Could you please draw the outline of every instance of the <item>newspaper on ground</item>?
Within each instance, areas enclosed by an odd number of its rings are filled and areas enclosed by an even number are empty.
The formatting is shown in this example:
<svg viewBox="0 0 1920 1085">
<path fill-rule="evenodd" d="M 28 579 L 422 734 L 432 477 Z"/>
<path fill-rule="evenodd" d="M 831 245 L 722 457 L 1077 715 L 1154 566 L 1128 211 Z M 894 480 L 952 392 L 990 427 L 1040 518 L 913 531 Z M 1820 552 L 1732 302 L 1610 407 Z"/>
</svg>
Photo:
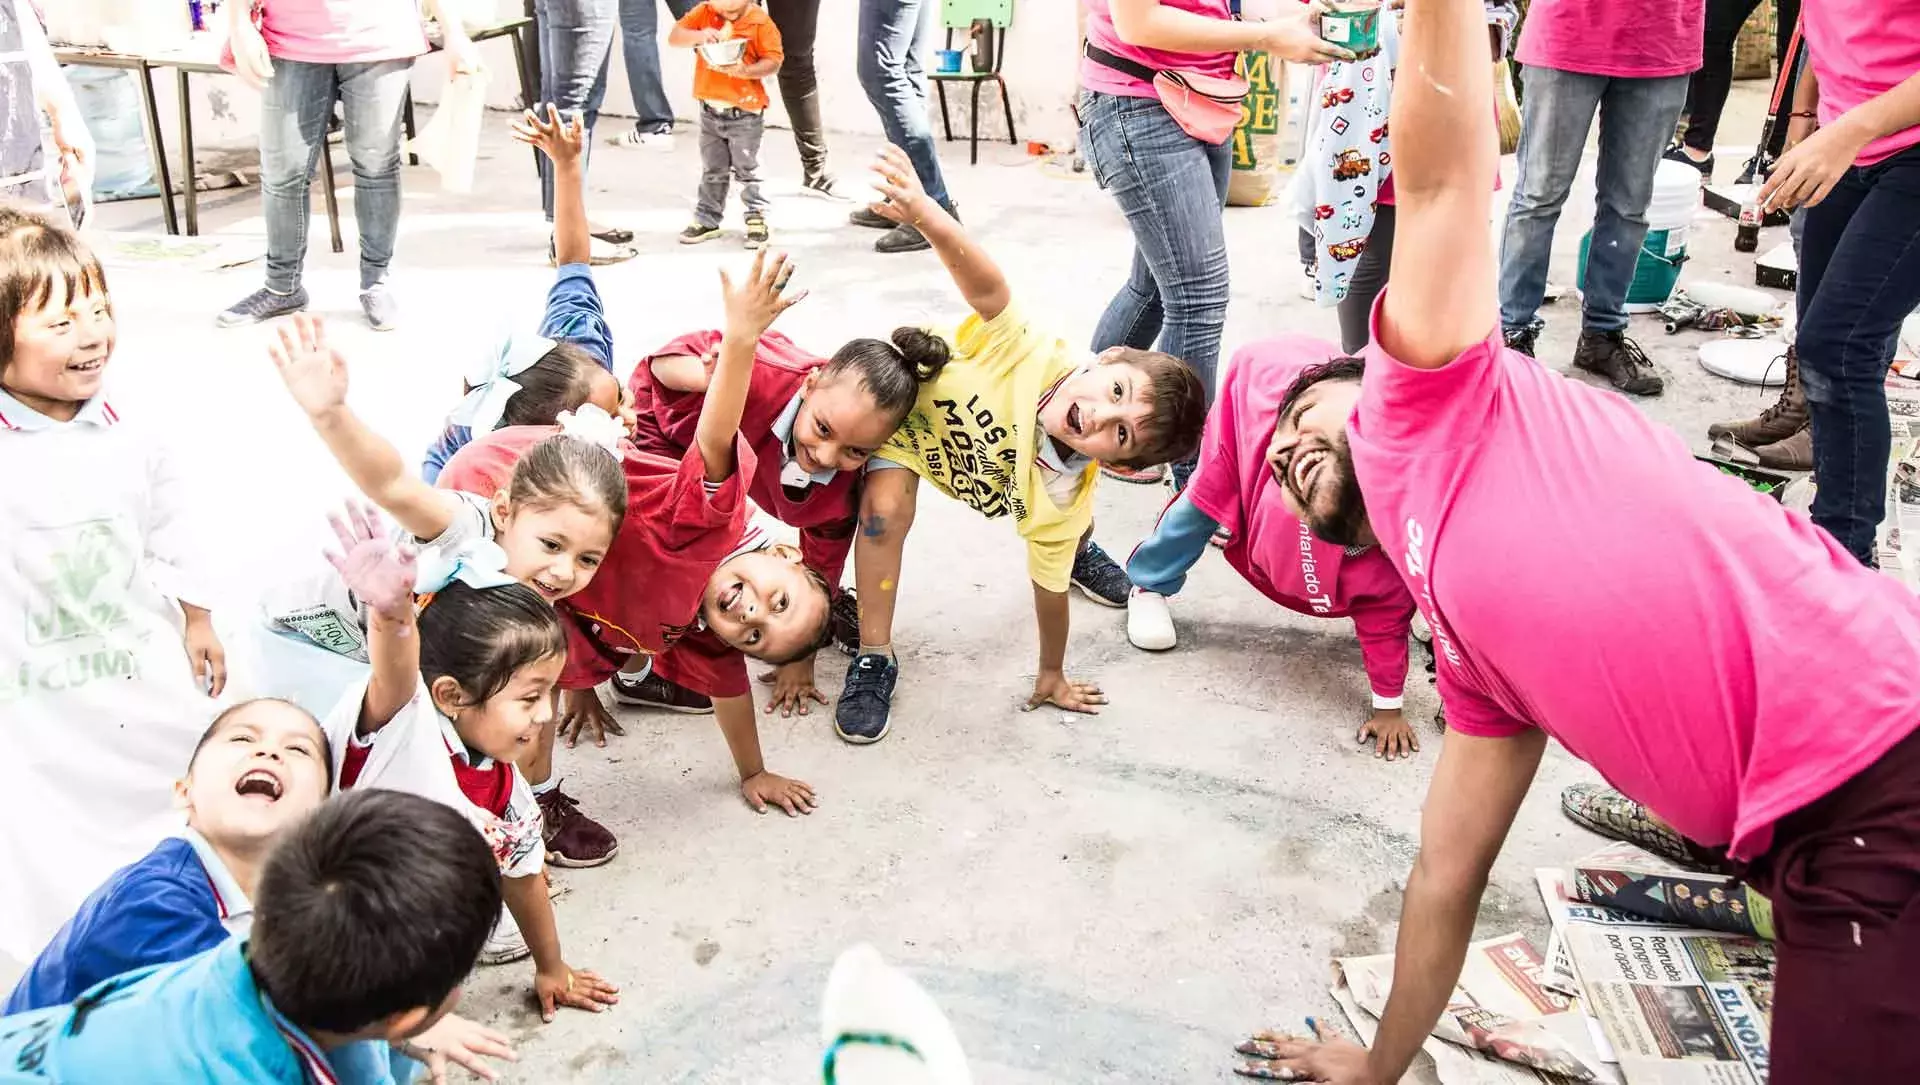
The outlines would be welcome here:
<svg viewBox="0 0 1920 1085">
<path fill-rule="evenodd" d="M 1619 1082 L 1619 1076 L 1602 1060 L 1584 1017 L 1567 997 L 1543 988 L 1544 962 L 1535 947 L 1518 933 L 1471 944 L 1450 1004 L 1424 1048 L 1433 1056 L 1445 1085 L 1563 1085 L 1570 1082 Z M 1383 1013 L 1392 982 L 1392 954 L 1339 960 L 1348 993 L 1358 1009 L 1376 1018 Z M 1371 1026 L 1355 1019 L 1355 1028 L 1365 1033 Z"/>
<path fill-rule="evenodd" d="M 1920 381 L 1891 371 L 1885 379 L 1891 436 L 1885 517 L 1875 549 L 1881 568 L 1900 579 L 1909 589 L 1920 590 Z"/>
<path fill-rule="evenodd" d="M 1770 900 L 1730 875 L 1689 871 L 1631 844 L 1616 842 L 1580 860 L 1571 867 L 1563 887 L 1572 900 L 1626 912 L 1665 924 L 1700 928 L 1771 940 L 1774 935 Z"/>
</svg>

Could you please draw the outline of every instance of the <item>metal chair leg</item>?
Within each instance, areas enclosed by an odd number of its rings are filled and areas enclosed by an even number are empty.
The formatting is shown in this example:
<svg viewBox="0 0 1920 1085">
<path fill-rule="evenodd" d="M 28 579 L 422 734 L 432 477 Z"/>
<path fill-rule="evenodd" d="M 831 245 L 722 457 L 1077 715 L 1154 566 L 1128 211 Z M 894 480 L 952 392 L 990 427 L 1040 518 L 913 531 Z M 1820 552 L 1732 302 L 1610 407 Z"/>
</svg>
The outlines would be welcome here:
<svg viewBox="0 0 1920 1085">
<path fill-rule="evenodd" d="M 321 151 L 323 175 L 322 181 L 330 228 L 332 251 L 337 254 L 345 251 L 341 231 L 333 161 L 331 155 L 331 146 L 327 133 L 323 133 Z"/>
<path fill-rule="evenodd" d="M 1009 143 L 1017 146 L 1019 142 L 1015 128 L 1015 121 L 1011 109 L 1010 98 L 1006 81 L 1000 74 L 996 73 L 993 78 L 998 83 L 1009 134 Z M 1077 123 L 1077 109 L 1076 111 L 1076 125 Z"/>
<path fill-rule="evenodd" d="M 189 236 L 198 236 L 197 182 L 191 110 L 190 76 L 186 68 L 176 69 L 176 82 L 181 142 L 181 159 L 185 232 Z"/>
<path fill-rule="evenodd" d="M 163 221 L 168 235 L 178 235 L 180 230 L 175 207 L 170 168 L 163 143 L 152 79 L 152 69 L 143 60 L 135 70 L 139 76 L 146 138 L 160 198 Z"/>
<path fill-rule="evenodd" d="M 985 80 L 975 79 L 972 83 L 971 103 L 969 120 L 970 124 L 970 164 L 977 165 L 978 159 L 978 146 L 980 123 L 979 109 L 980 93 Z"/>
<path fill-rule="evenodd" d="M 410 148 L 412 142 L 416 135 L 414 99 L 409 86 L 404 92 L 403 103 L 403 125 L 405 137 Z M 410 150 L 408 156 L 408 164 L 414 166 L 420 165 L 420 158 Z"/>
<path fill-rule="evenodd" d="M 953 140 L 952 128 L 949 113 L 945 80 L 935 80 L 934 84 L 938 97 L 945 141 L 949 142 Z"/>
</svg>

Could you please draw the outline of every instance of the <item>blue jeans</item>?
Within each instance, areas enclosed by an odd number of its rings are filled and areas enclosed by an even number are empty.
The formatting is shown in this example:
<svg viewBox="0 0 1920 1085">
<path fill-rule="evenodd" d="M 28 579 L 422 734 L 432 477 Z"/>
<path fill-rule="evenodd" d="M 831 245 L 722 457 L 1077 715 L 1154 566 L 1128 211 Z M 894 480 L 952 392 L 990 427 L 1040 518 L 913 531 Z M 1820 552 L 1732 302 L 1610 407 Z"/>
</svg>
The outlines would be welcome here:
<svg viewBox="0 0 1920 1085">
<path fill-rule="evenodd" d="M 1157 99 L 1082 92 L 1080 142 L 1098 184 L 1112 195 L 1130 224 L 1136 246 L 1129 276 L 1098 322 L 1091 347 L 1097 352 L 1117 345 L 1160 350 L 1188 362 L 1201 377 L 1209 405 L 1214 397 L 1220 346 L 1229 299 L 1228 257 L 1221 218 L 1231 169 L 1231 144 L 1215 146 L 1193 138 L 1174 121 Z"/>
<path fill-rule="evenodd" d="M 585 155 L 590 160 L 594 126 L 604 97 L 606 79 L 616 21 L 616 0 L 535 0 L 536 27 L 539 44 L 542 101 L 555 103 L 562 112 L 581 112 L 586 126 Z M 554 212 L 552 162 L 539 155 L 543 210 L 550 222 Z"/>
<path fill-rule="evenodd" d="M 1872 565 L 1876 531 L 1885 511 L 1890 432 L 1884 381 L 1895 352 L 1901 321 L 1920 304 L 1920 145 L 1870 166 L 1850 168 L 1821 203 L 1804 209 L 1797 286 L 1798 327 L 1795 338 L 1803 387 L 1811 416 L 1816 490 L 1811 517 L 1863 563 Z"/>
<path fill-rule="evenodd" d="M 300 284 L 306 248 L 313 176 L 337 99 L 343 107 L 345 144 L 354 174 L 354 212 L 359 234 L 360 280 L 363 291 L 386 281 L 393 253 L 400 210 L 399 187 L 403 105 L 412 59 L 346 64 L 317 64 L 275 58 L 274 75 L 262 91 L 260 138 L 263 212 L 268 242 L 266 287 L 279 294 L 291 294 Z"/>
<path fill-rule="evenodd" d="M 857 75 L 868 99 L 880 118 L 886 139 L 906 152 L 925 191 L 941 206 L 953 209 L 940 169 L 928 117 L 928 84 L 921 56 L 921 40 L 936 14 L 936 0 L 860 0 L 858 15 Z"/>
<path fill-rule="evenodd" d="M 1509 329 L 1530 326 L 1543 299 L 1556 224 L 1580 163 L 1597 108 L 1600 126 L 1595 215 L 1583 297 L 1583 330 L 1606 332 L 1623 331 L 1629 323 L 1624 303 L 1647 229 L 1646 213 L 1660 156 L 1671 140 L 1690 77 L 1684 75 L 1659 78 L 1617 78 L 1529 66 L 1524 69 L 1523 124 L 1518 148 L 1519 168 L 1502 239 L 1499 290 L 1502 325 Z"/>
<path fill-rule="evenodd" d="M 1182 590 L 1188 572 L 1205 554 L 1211 539 L 1219 525 L 1194 505 L 1184 489 L 1165 509 L 1150 535 L 1137 546 L 1126 562 L 1126 570 L 1133 584 L 1144 590 L 1170 596 Z"/>
<path fill-rule="evenodd" d="M 618 15 L 623 59 L 637 117 L 636 131 L 644 132 L 672 131 L 675 115 L 662 81 L 658 47 L 658 7 L 662 0 L 619 0 Z M 676 21 L 687 13 L 699 0 L 664 0 L 671 16 Z"/>
</svg>

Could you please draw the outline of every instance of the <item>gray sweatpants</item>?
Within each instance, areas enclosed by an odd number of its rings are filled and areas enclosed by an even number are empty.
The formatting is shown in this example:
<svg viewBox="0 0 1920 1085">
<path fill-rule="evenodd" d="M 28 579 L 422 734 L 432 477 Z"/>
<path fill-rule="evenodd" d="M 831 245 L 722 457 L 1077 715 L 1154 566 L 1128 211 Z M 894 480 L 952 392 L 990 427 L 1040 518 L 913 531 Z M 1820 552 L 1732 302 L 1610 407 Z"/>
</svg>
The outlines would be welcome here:
<svg viewBox="0 0 1920 1085">
<path fill-rule="evenodd" d="M 749 215 L 763 215 L 769 203 L 760 191 L 759 154 L 764 128 L 764 119 L 761 113 L 732 108 L 717 108 L 702 101 L 700 105 L 699 145 L 703 167 L 694 221 L 702 227 L 715 228 L 721 223 L 731 176 L 741 184 L 741 202 Z"/>
</svg>

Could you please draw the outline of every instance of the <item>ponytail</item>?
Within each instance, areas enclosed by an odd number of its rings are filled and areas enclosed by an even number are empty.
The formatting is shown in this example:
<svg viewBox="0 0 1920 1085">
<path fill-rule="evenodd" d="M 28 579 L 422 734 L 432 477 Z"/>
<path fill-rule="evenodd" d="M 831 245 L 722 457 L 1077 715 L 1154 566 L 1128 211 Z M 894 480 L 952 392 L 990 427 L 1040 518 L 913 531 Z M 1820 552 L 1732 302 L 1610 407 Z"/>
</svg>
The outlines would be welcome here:
<svg viewBox="0 0 1920 1085">
<path fill-rule="evenodd" d="M 916 327 L 899 327 L 892 333 L 891 342 L 870 338 L 855 339 L 845 344 L 823 368 L 823 379 L 833 380 L 846 373 L 856 376 L 872 396 L 880 413 L 904 417 L 916 400 L 921 385 L 935 378 L 951 358 L 951 348 L 943 338 Z"/>
</svg>

